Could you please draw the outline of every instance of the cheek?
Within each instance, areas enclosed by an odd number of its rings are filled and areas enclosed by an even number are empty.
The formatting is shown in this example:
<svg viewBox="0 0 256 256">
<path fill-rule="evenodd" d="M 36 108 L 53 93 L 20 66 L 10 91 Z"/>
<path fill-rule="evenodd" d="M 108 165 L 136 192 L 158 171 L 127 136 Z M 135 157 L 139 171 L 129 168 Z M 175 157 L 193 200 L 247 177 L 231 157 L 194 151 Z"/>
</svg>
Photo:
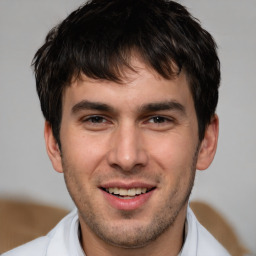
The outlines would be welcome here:
<svg viewBox="0 0 256 256">
<path fill-rule="evenodd" d="M 71 134 L 70 136 L 66 136 L 63 145 L 62 143 L 63 155 L 65 159 L 65 163 L 71 168 L 76 171 L 77 175 L 81 176 L 82 175 L 91 175 L 94 171 L 100 164 L 106 152 L 105 151 L 102 143 L 98 140 L 89 136 L 77 136 Z"/>
<path fill-rule="evenodd" d="M 193 158 L 195 147 L 185 136 L 177 135 L 173 136 L 165 136 L 161 138 L 155 138 L 151 137 L 151 142 L 149 147 L 149 153 L 152 159 L 158 163 L 161 167 L 167 171 L 171 171 L 172 173 L 177 172 L 181 172 L 187 170 L 188 167 L 191 167 L 191 163 Z"/>
</svg>

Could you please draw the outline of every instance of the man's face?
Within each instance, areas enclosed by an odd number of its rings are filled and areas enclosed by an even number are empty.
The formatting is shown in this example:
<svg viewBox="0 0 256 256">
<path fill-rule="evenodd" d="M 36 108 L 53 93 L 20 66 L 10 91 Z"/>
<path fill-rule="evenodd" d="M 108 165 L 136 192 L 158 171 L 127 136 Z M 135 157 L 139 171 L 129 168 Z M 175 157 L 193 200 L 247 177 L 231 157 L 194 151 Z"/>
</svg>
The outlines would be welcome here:
<svg viewBox="0 0 256 256">
<path fill-rule="evenodd" d="M 118 84 L 113 82 L 89 79 L 85 77 L 72 83 L 65 91 L 63 97 L 63 112 L 60 132 L 61 148 L 61 160 L 52 160 L 55 168 L 59 172 L 63 171 L 68 189 L 79 211 L 82 233 L 92 234 L 109 243 L 123 247 L 140 247 L 157 238 L 162 234 L 177 225 L 184 225 L 187 201 L 193 185 L 199 147 L 197 119 L 192 98 L 186 78 L 183 73 L 173 80 L 166 80 L 156 74 L 140 62 L 136 60 L 137 73 L 128 73 L 124 84 Z"/>
</svg>

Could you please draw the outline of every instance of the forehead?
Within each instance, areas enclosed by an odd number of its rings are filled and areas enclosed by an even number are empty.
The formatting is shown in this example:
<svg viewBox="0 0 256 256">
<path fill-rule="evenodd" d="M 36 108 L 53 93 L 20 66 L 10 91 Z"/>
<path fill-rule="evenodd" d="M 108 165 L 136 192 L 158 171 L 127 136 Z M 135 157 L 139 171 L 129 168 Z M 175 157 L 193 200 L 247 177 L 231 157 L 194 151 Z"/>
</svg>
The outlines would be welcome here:
<svg viewBox="0 0 256 256">
<path fill-rule="evenodd" d="M 182 72 L 171 79 L 166 79 L 161 76 L 151 68 L 147 66 L 137 58 L 132 59 L 132 66 L 133 70 L 127 68 L 122 71 L 122 82 L 120 83 L 104 80 L 92 79 L 82 74 L 71 82 L 71 85 L 66 88 L 63 94 L 63 109 L 67 103 L 70 107 L 73 105 L 78 103 L 79 101 L 86 100 L 105 103 L 111 105 L 122 105 L 122 108 L 135 106 L 138 107 L 139 105 L 171 100 L 180 102 L 181 104 L 188 105 L 187 107 L 193 107 L 193 101 L 188 82 L 185 73 Z"/>
</svg>

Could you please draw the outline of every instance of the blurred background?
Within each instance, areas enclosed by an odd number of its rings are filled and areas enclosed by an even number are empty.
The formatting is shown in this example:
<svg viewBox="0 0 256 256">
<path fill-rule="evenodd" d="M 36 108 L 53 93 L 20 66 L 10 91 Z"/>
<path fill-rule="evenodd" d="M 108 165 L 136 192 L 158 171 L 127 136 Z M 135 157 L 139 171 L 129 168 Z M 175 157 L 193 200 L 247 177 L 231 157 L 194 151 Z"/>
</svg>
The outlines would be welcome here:
<svg viewBox="0 0 256 256">
<path fill-rule="evenodd" d="M 208 0 L 183 0 L 178 2 L 186 5 L 191 13 L 200 20 L 202 24 L 215 38 L 219 47 L 219 54 L 221 62 L 222 78 L 219 103 L 217 111 L 220 119 L 220 133 L 218 149 L 214 163 L 207 171 L 198 172 L 191 199 L 207 202 L 221 213 L 234 228 L 240 239 L 255 255 L 256 252 L 256 103 L 256 0 L 250 0 L 218 0 L 214 1 Z M 36 93 L 35 84 L 32 70 L 30 66 L 35 51 L 41 46 L 48 31 L 65 17 L 74 9 L 84 2 L 80 0 L 46 0 L 42 1 L 34 0 L 0 0 L 0 197 L 31 201 L 72 209 L 74 206 L 66 190 L 62 174 L 55 173 L 45 151 L 43 132 L 44 122 Z"/>
</svg>

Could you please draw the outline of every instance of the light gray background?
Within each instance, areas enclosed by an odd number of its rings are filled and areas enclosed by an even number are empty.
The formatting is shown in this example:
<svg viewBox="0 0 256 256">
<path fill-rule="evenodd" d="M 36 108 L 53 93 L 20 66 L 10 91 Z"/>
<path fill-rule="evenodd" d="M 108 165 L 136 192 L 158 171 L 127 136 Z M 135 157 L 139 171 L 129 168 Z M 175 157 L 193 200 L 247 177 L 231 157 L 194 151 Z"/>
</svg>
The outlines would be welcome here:
<svg viewBox="0 0 256 256">
<path fill-rule="evenodd" d="M 200 19 L 204 27 L 212 33 L 219 46 L 219 53 L 222 65 L 222 81 L 218 111 L 220 119 L 220 134 L 218 151 L 213 165 L 206 171 L 198 173 L 192 199 L 207 201 L 224 215 L 234 227 L 239 236 L 246 246 L 256 253 L 256 112 L 256 13 L 256 0 L 196 0 L 181 0 L 196 17 Z M 68 14 L 72 10 L 81 4 L 83 0 L 0 0 L 0 168 L 1 172 L 0 181 L 0 196 L 31 200 L 71 208 L 73 205 L 64 185 L 63 176 L 54 172 L 46 154 L 43 137 L 43 121 L 36 93 L 33 75 L 30 65 L 34 53 L 42 43 L 47 31 Z"/>
</svg>

